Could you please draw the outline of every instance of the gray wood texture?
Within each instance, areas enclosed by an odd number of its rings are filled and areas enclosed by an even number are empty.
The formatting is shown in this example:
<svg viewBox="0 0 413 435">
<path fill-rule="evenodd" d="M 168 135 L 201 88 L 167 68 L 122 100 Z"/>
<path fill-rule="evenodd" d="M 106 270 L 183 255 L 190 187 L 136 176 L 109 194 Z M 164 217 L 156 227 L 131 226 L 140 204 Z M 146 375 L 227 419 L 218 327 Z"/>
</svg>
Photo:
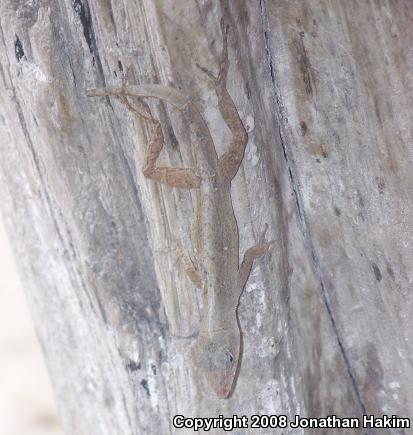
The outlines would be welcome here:
<svg viewBox="0 0 413 435">
<path fill-rule="evenodd" d="M 172 433 L 172 415 L 198 416 L 278 414 L 309 416 L 359 416 L 364 413 L 413 416 L 412 192 L 413 9 L 409 0 L 272 0 L 249 1 L 163 0 L 36 0 L 2 0 L 0 7 L 0 159 L 1 208 L 20 269 L 37 332 L 44 351 L 64 427 L 69 434 L 113 434 Z M 231 188 L 240 233 L 241 253 L 258 239 L 259 231 L 267 221 L 271 238 L 278 240 L 270 254 L 256 262 L 238 308 L 243 335 L 243 358 L 235 392 L 228 400 L 218 400 L 198 376 L 191 351 L 200 318 L 200 296 L 181 269 L 176 256 L 177 245 L 190 246 L 191 193 L 159 185 L 144 178 L 141 171 L 147 135 L 144 125 L 112 98 L 87 98 L 86 89 L 117 84 L 128 67 L 129 83 L 161 83 L 176 86 L 192 98 L 206 117 L 219 152 L 223 153 L 230 136 L 218 112 L 215 93 L 195 63 L 216 69 L 221 46 L 219 22 L 223 15 L 229 24 L 229 91 L 250 134 L 245 157 Z M 178 112 L 154 101 L 150 105 L 161 120 L 166 138 L 163 163 L 189 166 L 193 158 L 188 142 L 188 132 Z"/>
</svg>

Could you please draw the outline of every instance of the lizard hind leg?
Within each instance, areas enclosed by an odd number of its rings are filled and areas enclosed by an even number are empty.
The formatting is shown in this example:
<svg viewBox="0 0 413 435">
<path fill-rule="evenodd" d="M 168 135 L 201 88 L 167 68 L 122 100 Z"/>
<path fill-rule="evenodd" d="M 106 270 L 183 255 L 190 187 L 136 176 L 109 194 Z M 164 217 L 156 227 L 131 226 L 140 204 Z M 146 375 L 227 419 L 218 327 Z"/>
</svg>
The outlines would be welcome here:
<svg viewBox="0 0 413 435">
<path fill-rule="evenodd" d="M 244 254 L 243 260 L 240 266 L 238 274 L 238 287 L 241 293 L 250 274 L 253 263 L 255 259 L 264 255 L 269 251 L 270 247 L 275 241 L 267 241 L 266 235 L 268 228 L 268 224 L 265 224 L 259 239 L 259 243 L 249 248 Z"/>
<path fill-rule="evenodd" d="M 143 167 L 143 172 L 145 177 L 172 187 L 187 188 L 199 188 L 201 180 L 192 168 L 163 167 L 156 164 L 158 158 L 163 148 L 164 142 L 164 137 L 160 121 L 154 117 L 148 105 L 140 98 L 136 98 L 135 104 L 132 104 L 126 95 L 122 94 L 122 89 L 115 97 L 124 104 L 127 108 L 149 124 L 149 145 L 146 151 L 145 160 Z"/>
<path fill-rule="evenodd" d="M 120 92 L 114 96 L 127 107 L 130 111 L 134 113 L 140 118 L 144 120 L 152 123 L 157 121 L 153 115 L 148 105 L 142 98 L 138 97 L 134 97 L 135 104 L 132 104 L 125 93 L 125 88 L 127 84 L 130 67 L 128 67 L 122 78 Z"/>
<path fill-rule="evenodd" d="M 224 177 L 230 180 L 235 176 L 243 159 L 245 150 L 248 140 L 248 136 L 234 103 L 226 87 L 229 66 L 228 49 L 228 32 L 229 28 L 223 19 L 221 21 L 221 29 L 223 36 L 223 47 L 219 62 L 219 71 L 216 77 L 206 68 L 197 64 L 197 67 L 207 75 L 214 85 L 218 100 L 218 106 L 222 117 L 232 134 L 232 139 L 228 151 L 223 154 L 219 160 L 219 166 Z"/>
</svg>

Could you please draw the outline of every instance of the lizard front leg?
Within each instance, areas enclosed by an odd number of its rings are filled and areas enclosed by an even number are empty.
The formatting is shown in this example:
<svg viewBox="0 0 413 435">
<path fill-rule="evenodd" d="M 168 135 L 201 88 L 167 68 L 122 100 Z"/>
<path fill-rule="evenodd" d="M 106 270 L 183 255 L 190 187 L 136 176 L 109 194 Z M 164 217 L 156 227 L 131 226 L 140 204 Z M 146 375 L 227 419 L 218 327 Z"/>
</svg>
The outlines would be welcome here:
<svg viewBox="0 0 413 435">
<path fill-rule="evenodd" d="M 244 254 L 243 260 L 239 269 L 238 274 L 238 288 L 241 293 L 249 277 L 254 260 L 259 257 L 265 255 L 268 251 L 273 241 L 266 241 L 266 233 L 268 229 L 268 225 L 266 223 L 261 234 L 259 244 L 249 248 Z"/>
<path fill-rule="evenodd" d="M 226 85 L 228 70 L 229 66 L 227 40 L 228 38 L 228 27 L 222 18 L 221 23 L 221 28 L 223 35 L 223 48 L 219 65 L 219 72 L 216 78 L 210 71 L 203 67 L 197 65 L 213 82 L 218 99 L 218 106 L 221 114 L 232 134 L 232 139 L 228 151 L 221 156 L 219 163 L 222 175 L 229 180 L 233 179 L 237 172 L 244 156 L 245 149 L 248 139 L 247 133 L 232 99 L 228 92 Z"/>
<path fill-rule="evenodd" d="M 187 188 L 199 188 L 201 180 L 192 168 L 185 168 L 165 167 L 157 166 L 156 162 L 162 150 L 164 142 L 163 132 L 159 120 L 154 117 L 148 105 L 140 99 L 137 99 L 136 106 L 132 104 L 125 95 L 120 94 L 114 96 L 119 100 L 140 118 L 146 121 L 149 125 L 150 134 L 149 145 L 145 157 L 145 162 L 143 168 L 143 172 L 145 177 L 172 187 Z"/>
<path fill-rule="evenodd" d="M 184 268 L 185 272 L 191 281 L 196 287 L 201 289 L 203 287 L 203 283 L 201 273 L 195 265 L 191 258 L 183 249 L 184 248 L 178 247 L 178 256 L 182 263 Z"/>
</svg>

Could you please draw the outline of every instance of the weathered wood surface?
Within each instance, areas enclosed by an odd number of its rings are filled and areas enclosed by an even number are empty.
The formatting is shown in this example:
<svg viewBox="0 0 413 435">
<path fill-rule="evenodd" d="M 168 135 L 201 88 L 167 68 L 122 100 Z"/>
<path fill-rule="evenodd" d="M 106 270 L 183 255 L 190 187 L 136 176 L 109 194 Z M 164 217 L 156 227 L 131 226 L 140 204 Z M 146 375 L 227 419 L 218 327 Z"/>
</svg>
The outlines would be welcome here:
<svg viewBox="0 0 413 435">
<path fill-rule="evenodd" d="M 284 413 L 290 416 L 357 416 L 363 413 L 413 415 L 412 384 L 412 189 L 413 10 L 409 1 L 270 0 L 252 1 L 141 0 L 117 2 L 90 0 L 22 1 L 3 0 L 0 5 L 0 116 L 2 209 L 25 283 L 35 325 L 44 350 L 66 432 L 76 434 L 172 433 L 171 419 L 176 413 L 192 416 L 243 415 Z M 246 156 L 233 185 L 233 201 L 239 227 L 242 251 L 254 241 L 265 221 L 277 242 L 270 256 L 257 261 L 238 310 L 244 335 L 244 354 L 236 390 L 230 400 L 217 400 L 197 376 L 190 350 L 199 322 L 199 296 L 178 266 L 175 250 L 178 243 L 188 246 L 192 205 L 190 193 L 160 186 L 144 178 L 140 169 L 146 144 L 146 128 L 113 99 L 87 99 L 85 89 L 119 82 L 123 71 L 130 66 L 129 83 L 170 83 L 190 95 L 205 115 L 220 153 L 230 137 L 219 114 L 214 92 L 194 64 L 216 67 L 221 41 L 218 21 L 223 14 L 231 27 L 229 90 L 250 133 Z M 163 162 L 190 165 L 192 157 L 186 128 L 176 110 L 154 103 L 167 138 Z"/>
</svg>

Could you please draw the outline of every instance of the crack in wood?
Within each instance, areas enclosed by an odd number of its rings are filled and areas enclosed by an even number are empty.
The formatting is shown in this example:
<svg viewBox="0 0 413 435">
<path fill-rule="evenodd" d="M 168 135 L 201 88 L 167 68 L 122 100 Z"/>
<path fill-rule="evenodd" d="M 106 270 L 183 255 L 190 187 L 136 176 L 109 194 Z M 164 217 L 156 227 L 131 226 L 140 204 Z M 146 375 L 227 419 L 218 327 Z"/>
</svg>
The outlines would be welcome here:
<svg viewBox="0 0 413 435">
<path fill-rule="evenodd" d="M 309 230 L 301 203 L 299 191 L 299 184 L 296 178 L 294 168 L 294 161 L 289 157 L 287 147 L 282 130 L 281 124 L 279 121 L 279 135 L 293 193 L 297 207 L 299 219 L 304 238 L 309 248 L 311 255 L 311 261 L 322 291 L 322 296 L 338 345 L 341 354 L 355 395 L 362 414 L 367 414 L 366 408 L 352 368 L 337 327 L 336 321 L 332 310 L 329 296 L 329 292 L 325 284 L 321 267 Z M 282 103 L 276 78 L 274 65 L 268 33 L 270 29 L 269 28 L 267 6 L 267 0 L 260 0 L 261 15 L 265 49 L 270 75 L 271 82 L 274 92 L 276 106 L 279 119 L 283 120 L 282 113 Z"/>
</svg>

